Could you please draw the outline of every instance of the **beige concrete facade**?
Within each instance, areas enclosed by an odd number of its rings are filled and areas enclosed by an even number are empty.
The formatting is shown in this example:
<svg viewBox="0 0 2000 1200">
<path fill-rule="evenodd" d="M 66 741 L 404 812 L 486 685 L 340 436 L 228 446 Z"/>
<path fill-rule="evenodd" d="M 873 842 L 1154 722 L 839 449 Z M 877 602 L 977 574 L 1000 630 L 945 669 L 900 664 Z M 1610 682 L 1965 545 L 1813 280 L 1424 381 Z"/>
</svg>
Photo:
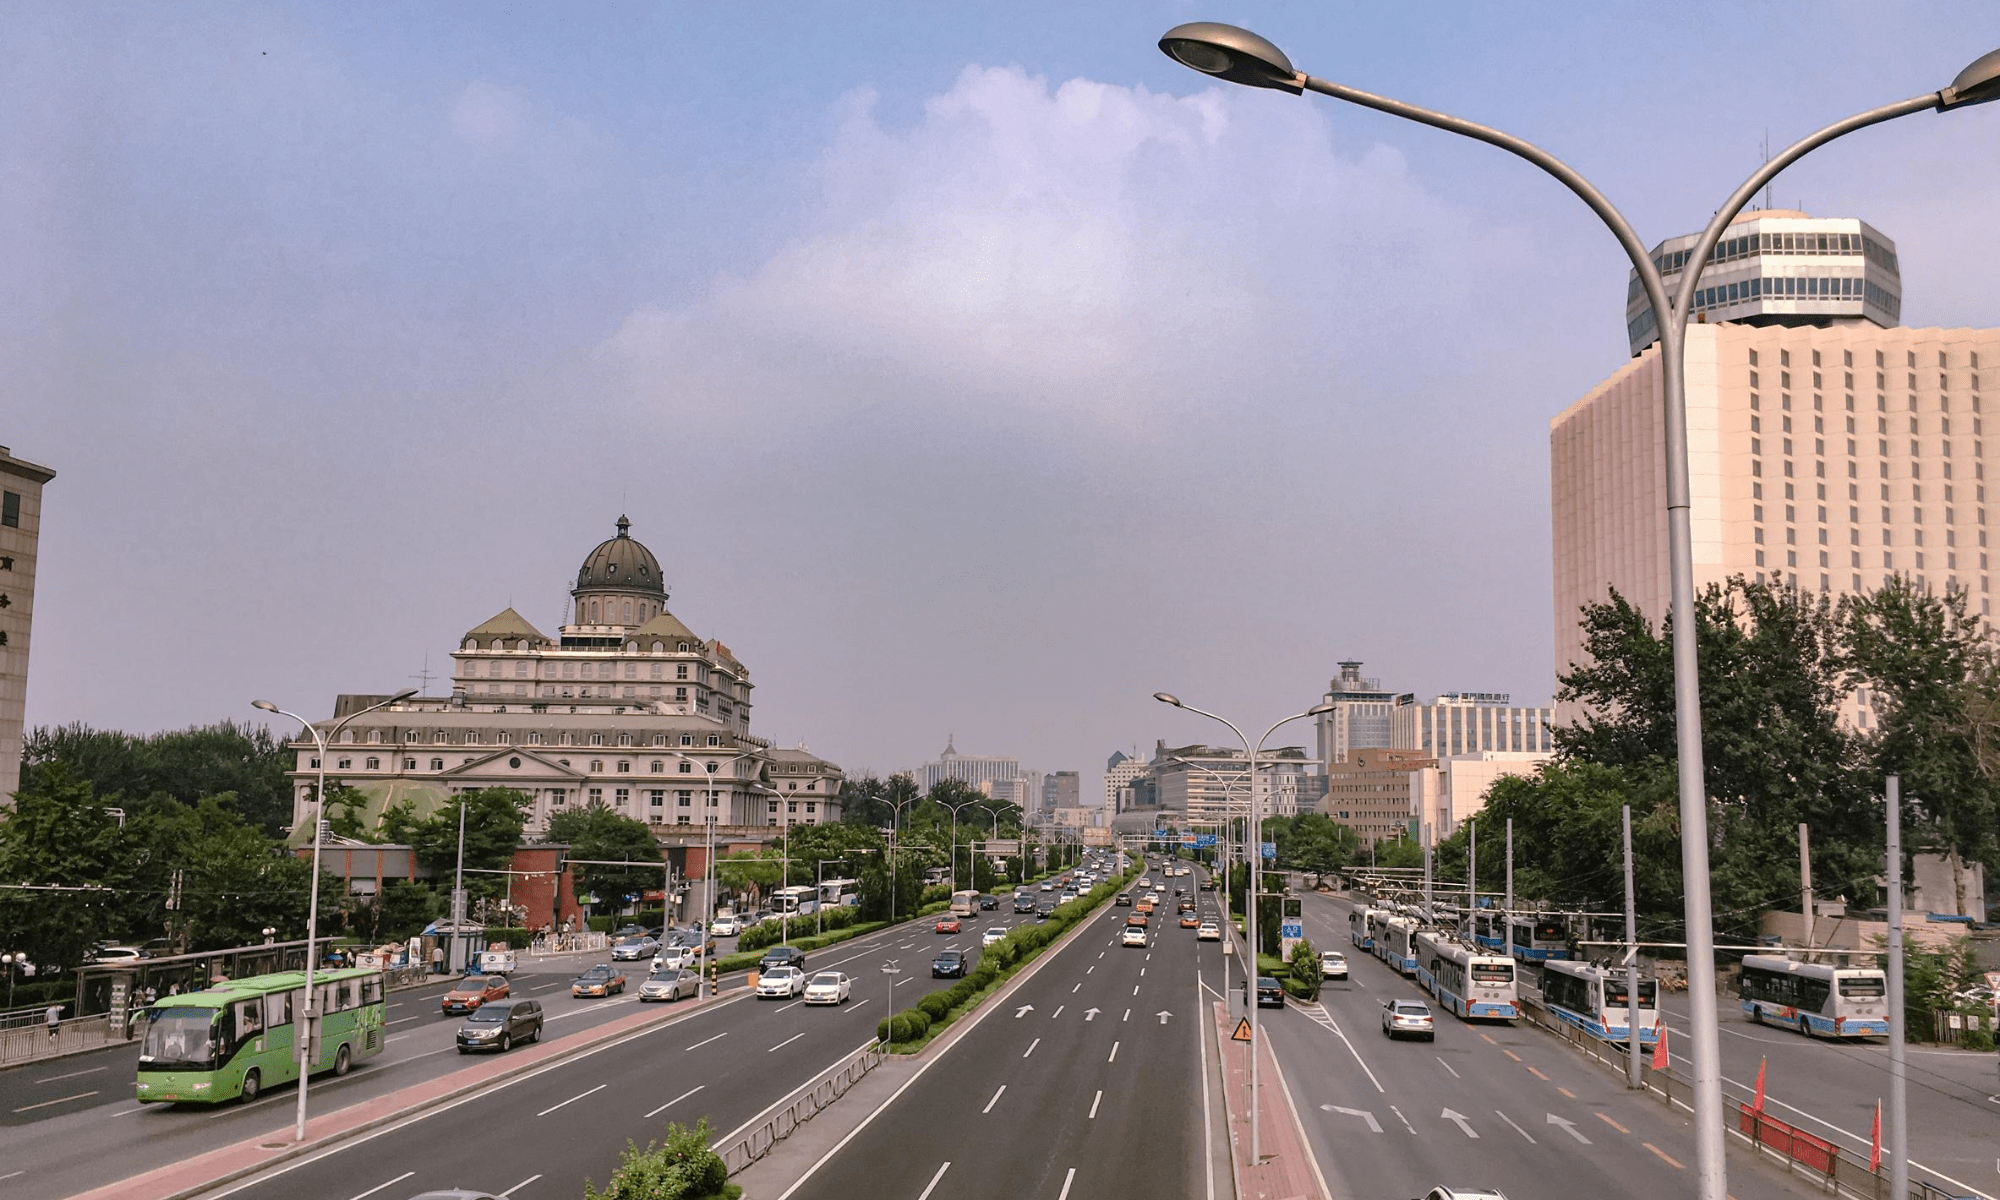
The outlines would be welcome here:
<svg viewBox="0 0 2000 1200">
<path fill-rule="evenodd" d="M 30 654 L 30 644 L 44 485 L 56 475 L 50 469 L 12 456 L 6 446 L 0 446 L 0 807 L 10 807 L 19 783 Z"/>
<path fill-rule="evenodd" d="M 2000 330 L 1884 328 L 1864 322 L 1825 328 L 1696 323 L 1687 329 L 1687 390 L 1693 567 L 1697 588 L 1735 576 L 1776 579 L 1836 595 L 1873 589 L 1900 574 L 1935 589 L 1960 588 L 1969 594 L 1974 612 L 1991 615 L 1983 404 L 2000 374 Z M 1657 624 L 1668 608 L 1664 418 L 1658 347 L 1654 344 L 1551 421 L 1551 479 L 1556 671 L 1560 675 L 1582 657 L 1579 610 L 1616 589 Z"/>
<path fill-rule="evenodd" d="M 1433 837 L 1440 839 L 1451 837 L 1462 823 L 1483 810 L 1491 787 L 1501 777 L 1535 775 L 1542 764 L 1554 758 L 1551 752 L 1484 751 L 1442 758 L 1436 766 L 1416 773 L 1412 781 L 1413 800 L 1431 827 Z"/>
<path fill-rule="evenodd" d="M 1423 799 L 1414 780 L 1424 772 L 1436 770 L 1438 760 L 1422 750 L 1402 748 L 1357 749 L 1347 760 L 1328 766 L 1326 796 L 1318 802 L 1320 811 L 1353 830 L 1363 845 L 1415 832 L 1420 810 L 1414 806 Z"/>
</svg>

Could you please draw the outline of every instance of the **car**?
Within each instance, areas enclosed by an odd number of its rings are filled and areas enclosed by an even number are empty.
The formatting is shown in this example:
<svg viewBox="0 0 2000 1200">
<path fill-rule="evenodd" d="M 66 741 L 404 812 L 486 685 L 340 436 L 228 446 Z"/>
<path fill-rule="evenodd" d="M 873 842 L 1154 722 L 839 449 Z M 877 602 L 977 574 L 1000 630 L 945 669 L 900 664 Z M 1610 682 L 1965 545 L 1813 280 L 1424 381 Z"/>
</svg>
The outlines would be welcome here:
<svg viewBox="0 0 2000 1200">
<path fill-rule="evenodd" d="M 638 997 L 641 1002 L 660 1001 L 677 1001 L 685 997 L 699 997 L 701 989 L 701 975 L 694 970 L 682 967 L 656 969 L 639 987 Z"/>
<path fill-rule="evenodd" d="M 1506 1200 L 1505 1195 L 1496 1189 L 1484 1188 L 1456 1188 L 1441 1186 L 1433 1188 L 1424 1195 L 1423 1200 Z"/>
<path fill-rule="evenodd" d="M 981 911 L 997 911 L 999 906 L 999 899 L 996 895 L 981 894 L 978 899 L 978 906 Z"/>
<path fill-rule="evenodd" d="M 1114 900 L 1114 905 L 1128 907 L 1132 906 L 1134 902 L 1131 893 L 1127 892 L 1122 892 L 1117 895 Z"/>
<path fill-rule="evenodd" d="M 1282 985 L 1277 978 L 1261 975 L 1257 980 L 1256 989 L 1256 1006 L 1261 1007 L 1285 1007 L 1285 995 Z"/>
<path fill-rule="evenodd" d="M 573 980 L 570 989 L 573 997 L 606 996 L 624 991 L 628 982 L 627 974 L 616 968 L 602 963 L 589 968 Z"/>
<path fill-rule="evenodd" d="M 1053 882 L 1044 880 L 1039 886 L 1039 890 L 1045 892 L 1051 892 L 1057 889 Z"/>
<path fill-rule="evenodd" d="M 1135 913 L 1148 914 L 1154 911 L 1156 906 L 1150 897 L 1143 897 L 1135 905 Z"/>
<path fill-rule="evenodd" d="M 655 970 L 689 968 L 696 967 L 700 959 L 700 951 L 694 946 L 676 944 L 662 947 L 653 958 L 652 965 Z"/>
<path fill-rule="evenodd" d="M 1051 918 L 1055 909 L 1055 903 L 1050 900 L 1043 900 L 1037 905 L 1036 914 L 1038 920 L 1045 921 Z"/>
<path fill-rule="evenodd" d="M 1322 979 L 1332 979 L 1347 980 L 1349 976 L 1347 963 L 1342 952 L 1329 950 L 1320 954 Z"/>
<path fill-rule="evenodd" d="M 1204 878 L 1198 885 L 1198 890 L 1212 892 L 1216 890 L 1217 885 L 1213 878 Z"/>
<path fill-rule="evenodd" d="M 631 923 L 627 923 L 614 930 L 611 936 L 615 939 L 647 934 L 647 927 Z"/>
<path fill-rule="evenodd" d="M 1197 930 L 1197 941 L 1221 941 L 1221 934 L 1219 924 L 1213 920 L 1208 920 L 1200 923 Z"/>
<path fill-rule="evenodd" d="M 1058 905 L 1072 902 L 1078 898 L 1076 892 L 1068 890 L 1064 890 L 1058 894 Z"/>
<path fill-rule="evenodd" d="M 1005 927 L 994 926 L 986 929 L 982 934 L 982 947 L 991 945 L 1007 937 L 1008 931 Z"/>
<path fill-rule="evenodd" d="M 611 950 L 611 958 L 615 961 L 633 961 L 652 956 L 660 950 L 660 942 L 655 938 L 648 935 L 629 937 L 614 944 Z"/>
<path fill-rule="evenodd" d="M 1135 911 L 1126 918 L 1126 926 L 1131 927 L 1145 928 L 1149 926 L 1150 920 L 1149 916 L 1142 912 Z"/>
<path fill-rule="evenodd" d="M 468 1013 L 475 1011 L 487 1003 L 507 998 L 512 994 L 505 976 L 469 974 L 441 997 L 441 1011 L 446 1014 Z"/>
<path fill-rule="evenodd" d="M 1199 921 L 1195 914 L 1191 912 L 1184 912 L 1179 919 L 1180 928 L 1193 929 L 1198 929 Z"/>
<path fill-rule="evenodd" d="M 472 1012 L 456 1032 L 455 1041 L 460 1054 L 484 1050 L 507 1051 L 517 1042 L 530 1043 L 539 1040 L 543 1025 L 543 1014 L 538 1001 L 522 998 L 497 1000 Z"/>
<path fill-rule="evenodd" d="M 760 973 L 755 992 L 756 998 L 788 998 L 802 994 L 806 986 L 806 977 L 803 971 L 793 967 L 778 966 L 766 972 Z"/>
<path fill-rule="evenodd" d="M 1433 1041 L 1435 1036 L 1435 1025 L 1433 1015 L 1425 1003 L 1412 1000 L 1392 1000 L 1383 1003 L 1382 1031 L 1392 1039 L 1404 1036 L 1416 1037 L 1426 1041 Z"/>
<path fill-rule="evenodd" d="M 790 967 L 803 971 L 806 964 L 806 955 L 797 948 L 786 944 L 769 948 L 759 960 L 758 969 L 760 973 L 779 967 Z"/>
<path fill-rule="evenodd" d="M 102 945 L 97 947 L 87 956 L 86 961 L 90 963 L 120 963 L 135 962 L 147 956 L 143 950 L 137 947 L 118 945 Z"/>
<path fill-rule="evenodd" d="M 961 932 L 961 923 L 957 916 L 948 915 L 937 920 L 934 925 L 934 933 L 939 934 L 956 934 Z"/>
<path fill-rule="evenodd" d="M 966 962 L 964 953 L 957 950 L 944 950 L 935 957 L 931 966 L 933 978 L 963 978 L 966 970 Z"/>
<path fill-rule="evenodd" d="M 1196 906 L 1192 900 L 1181 900 L 1177 906 L 1177 911 L 1181 913 L 1191 913 L 1196 910 Z"/>
<path fill-rule="evenodd" d="M 848 976 L 841 972 L 826 971 L 813 976 L 806 986 L 803 1002 L 808 1005 L 828 1004 L 837 1005 L 844 1003 L 850 998 L 852 984 Z"/>
<path fill-rule="evenodd" d="M 1145 948 L 1148 944 L 1147 930 L 1142 926 L 1127 926 L 1123 931 L 1119 940 L 1122 946 Z"/>
<path fill-rule="evenodd" d="M 1035 911 L 1036 902 L 1032 895 L 1024 892 L 1015 895 L 1013 899 L 1013 911 L 1017 914 L 1031 913 Z"/>
<path fill-rule="evenodd" d="M 709 932 L 718 937 L 739 935 L 742 929 L 741 922 L 732 915 L 720 915 L 712 922 Z"/>
</svg>

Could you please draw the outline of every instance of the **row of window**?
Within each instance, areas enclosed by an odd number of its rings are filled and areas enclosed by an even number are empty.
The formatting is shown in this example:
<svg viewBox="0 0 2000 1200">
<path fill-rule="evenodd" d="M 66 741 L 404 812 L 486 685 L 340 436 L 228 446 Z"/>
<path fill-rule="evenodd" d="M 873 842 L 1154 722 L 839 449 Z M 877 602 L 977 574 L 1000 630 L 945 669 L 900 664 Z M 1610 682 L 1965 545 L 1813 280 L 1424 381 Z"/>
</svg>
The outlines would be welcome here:
<svg viewBox="0 0 2000 1200">
<path fill-rule="evenodd" d="M 560 678 L 569 679 L 584 678 L 617 679 L 617 661 L 581 662 L 564 660 L 545 662 L 542 677 L 550 679 Z M 488 663 L 485 675 L 494 678 L 512 677 L 524 679 L 536 677 L 531 660 L 493 660 Z M 461 674 L 468 679 L 481 676 L 479 660 L 461 660 Z M 639 663 L 625 660 L 622 664 L 624 679 L 637 679 Z M 664 679 L 665 664 L 660 662 L 648 663 L 650 679 Z M 689 679 L 689 663 L 675 664 L 675 679 Z M 708 681 L 709 671 L 703 666 L 698 677 L 704 682 Z"/>
<path fill-rule="evenodd" d="M 587 735 L 567 732 L 555 737 L 549 744 L 602 746 L 611 744 L 604 733 L 594 732 Z M 405 743 L 453 744 L 452 731 L 438 730 L 427 734 L 423 731 L 410 730 L 405 733 Z M 625 732 L 616 735 L 615 745 L 628 747 L 638 745 L 637 735 Z M 482 743 L 482 734 L 477 731 L 464 731 L 460 738 L 462 744 L 477 745 Z M 527 731 L 523 745 L 540 745 L 544 743 L 542 731 Z M 669 745 L 669 734 L 657 733 L 651 737 L 651 746 L 662 747 Z M 357 740 L 355 730 L 343 730 L 340 739 L 341 744 L 353 744 Z M 507 735 L 495 732 L 491 736 L 491 745 L 513 744 Z M 368 744 L 381 744 L 382 730 L 370 730 L 365 738 Z M 682 746 L 696 745 L 694 734 L 680 733 L 677 742 Z M 705 744 L 710 747 L 721 746 L 721 735 L 707 733 Z"/>
<path fill-rule="evenodd" d="M 1897 256 L 1893 250 L 1859 233 L 1777 233 L 1773 232 L 1720 239 L 1706 258 L 1709 265 L 1764 255 L 1862 255 L 1886 270 L 1899 274 Z M 1656 255 L 1653 262 L 1662 275 L 1681 272 L 1693 255 L 1690 248 Z"/>
<path fill-rule="evenodd" d="M 1941 371 L 1949 366 L 1948 350 L 1937 350 L 1936 365 Z M 1918 356 L 1915 350 L 1906 350 L 1906 367 L 1914 371 L 1918 366 Z M 1878 350 L 1874 352 L 1875 366 L 1879 369 L 1886 368 L 1886 351 Z M 1789 367 L 1791 362 L 1790 350 L 1780 348 L 1780 367 Z M 1978 353 L 1974 351 L 1968 353 L 1968 366 L 1976 371 L 1980 366 Z M 1755 348 L 1748 351 L 1748 363 L 1753 368 L 1759 365 L 1759 353 Z M 1816 368 L 1822 365 L 1821 351 L 1814 349 L 1811 353 L 1811 365 Z M 1843 367 L 1854 366 L 1852 350 L 1843 350 Z M 1910 375 L 1910 387 L 1916 387 L 1915 375 Z M 1819 377 L 1814 376 L 1814 388 L 1819 387 Z M 1852 376 L 1848 375 L 1847 387 L 1852 387 Z M 1882 376 L 1878 375 L 1878 388 L 1883 386 Z M 1753 372 L 1751 385 L 1755 386 L 1755 376 Z M 1946 386 L 1941 376 L 1940 387 Z M 1973 388 L 1979 387 L 1975 377 Z M 1789 387 L 1789 375 L 1784 384 Z"/>
<path fill-rule="evenodd" d="M 1900 319 L 1900 296 L 1859 277 L 1753 277 L 1742 281 L 1715 285 L 1700 289 L 1695 293 L 1694 308 L 1699 311 L 1762 299 L 1787 300 L 1861 300 L 1887 314 L 1892 321 Z"/>
</svg>

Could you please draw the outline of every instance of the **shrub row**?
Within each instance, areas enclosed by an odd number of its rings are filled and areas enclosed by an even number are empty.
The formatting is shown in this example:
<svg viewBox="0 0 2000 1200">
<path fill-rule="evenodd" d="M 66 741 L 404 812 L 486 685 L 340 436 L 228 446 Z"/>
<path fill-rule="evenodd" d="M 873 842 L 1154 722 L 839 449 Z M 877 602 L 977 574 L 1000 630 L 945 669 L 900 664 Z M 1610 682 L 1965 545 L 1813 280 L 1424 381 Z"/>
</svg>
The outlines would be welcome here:
<svg viewBox="0 0 2000 1200">
<path fill-rule="evenodd" d="M 782 922 L 772 921 L 749 927 L 738 936 L 738 951 L 760 950 L 785 940 L 785 933 L 793 941 L 816 935 L 822 930 L 829 932 L 846 929 L 856 925 L 860 909 L 854 906 L 828 906 L 814 914 L 791 917 Z"/>
</svg>

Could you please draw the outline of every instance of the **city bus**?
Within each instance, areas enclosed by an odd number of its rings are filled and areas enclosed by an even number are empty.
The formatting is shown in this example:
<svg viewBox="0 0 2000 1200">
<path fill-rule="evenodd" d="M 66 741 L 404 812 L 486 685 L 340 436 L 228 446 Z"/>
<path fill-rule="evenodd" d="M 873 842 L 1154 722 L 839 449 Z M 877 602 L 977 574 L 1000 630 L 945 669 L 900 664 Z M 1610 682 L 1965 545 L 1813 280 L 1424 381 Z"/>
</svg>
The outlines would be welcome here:
<svg viewBox="0 0 2000 1200">
<path fill-rule="evenodd" d="M 1419 927 L 1415 920 L 1407 917 L 1392 917 L 1378 924 L 1373 924 L 1373 941 L 1372 950 L 1376 957 L 1405 976 L 1415 976 L 1417 969 L 1417 953 L 1415 941 Z"/>
<path fill-rule="evenodd" d="M 1753 1022 L 1790 1027 L 1803 1034 L 1836 1037 L 1888 1036 L 1885 973 L 1879 969 L 1839 967 L 1829 964 L 1801 963 L 1777 956 L 1749 955 L 1742 960 L 1738 991 L 1743 1012 Z"/>
<path fill-rule="evenodd" d="M 819 891 L 813 884 L 776 888 L 772 893 L 772 910 L 782 916 L 810 915 L 817 911 L 819 900 Z"/>
<path fill-rule="evenodd" d="M 1505 956 L 1482 953 L 1479 948 L 1469 948 L 1441 932 L 1429 931 L 1417 934 L 1417 980 L 1436 997 L 1440 1005 L 1464 1020 L 1483 1019 L 1516 1020 L 1520 1014 L 1517 995 L 1515 963 Z"/>
<path fill-rule="evenodd" d="M 281 972 L 222 983 L 207 990 L 160 998 L 144 1010 L 146 1027 L 137 1069 L 136 1098 L 142 1102 L 218 1103 L 237 1098 L 252 1102 L 263 1090 L 298 1079 L 295 1012 L 304 1013 L 304 972 Z M 313 1011 L 319 1030 L 309 1072 L 345 1075 L 355 1063 L 380 1053 L 386 1041 L 383 975 L 375 969 L 353 968 L 316 972 Z"/>
<path fill-rule="evenodd" d="M 1534 916 L 1518 915 L 1512 917 L 1513 935 L 1512 951 L 1515 958 L 1533 962 L 1568 959 L 1569 928 L 1567 922 L 1554 913 Z"/>
<path fill-rule="evenodd" d="M 1372 951 L 1374 946 L 1372 922 L 1378 916 L 1385 920 L 1388 914 L 1384 911 L 1370 907 L 1352 909 L 1349 918 L 1351 940 L 1355 948 Z"/>
<path fill-rule="evenodd" d="M 826 879 L 818 884 L 818 899 L 822 907 L 837 906 L 858 895 L 858 879 Z"/>
<path fill-rule="evenodd" d="M 976 916 L 978 909 L 978 901 L 980 893 L 976 890 L 962 890 L 952 893 L 949 910 L 953 915 L 963 918 Z"/>
<path fill-rule="evenodd" d="M 1625 971 L 1583 962 L 1551 959 L 1545 962 L 1541 983 L 1544 1006 L 1560 1019 L 1595 1036 L 1615 1042 L 1627 1042 L 1630 1036 L 1629 990 Z M 1641 1046 L 1653 1046 L 1658 1042 L 1657 981 L 1643 978 L 1639 983 L 1638 1029 Z"/>
</svg>

